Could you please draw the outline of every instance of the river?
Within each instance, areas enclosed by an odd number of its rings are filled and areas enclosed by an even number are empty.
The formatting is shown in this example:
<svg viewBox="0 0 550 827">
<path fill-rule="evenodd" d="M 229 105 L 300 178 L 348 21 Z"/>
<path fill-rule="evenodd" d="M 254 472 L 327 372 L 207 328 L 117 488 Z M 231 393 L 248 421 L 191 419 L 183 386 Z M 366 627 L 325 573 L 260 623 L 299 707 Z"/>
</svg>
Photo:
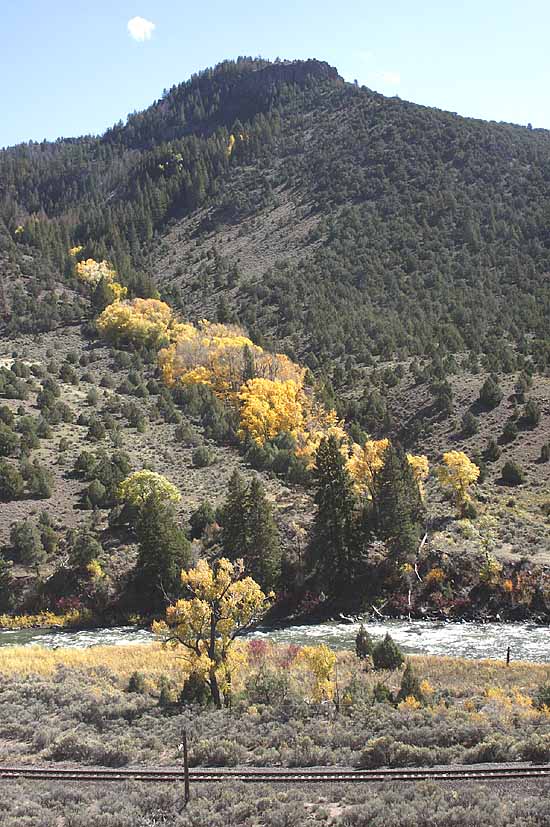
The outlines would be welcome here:
<svg viewBox="0 0 550 827">
<path fill-rule="evenodd" d="M 550 663 L 550 627 L 521 623 L 500 624 L 496 623 L 479 624 L 474 622 L 454 623 L 426 621 L 389 620 L 382 622 L 367 622 L 366 627 L 374 638 L 381 637 L 388 631 L 406 653 L 483 658 L 505 659 L 507 646 L 510 646 L 512 660 Z M 147 643 L 154 639 L 152 633 L 131 626 L 90 630 L 68 631 L 29 629 L 18 631 L 0 631 L 0 646 L 23 645 L 36 645 L 52 648 L 84 648 L 96 645 L 123 645 Z M 259 628 L 251 637 L 272 640 L 279 643 L 310 644 L 325 643 L 336 649 L 352 649 L 359 624 L 330 621 L 320 624 L 290 626 L 277 629 Z"/>
</svg>

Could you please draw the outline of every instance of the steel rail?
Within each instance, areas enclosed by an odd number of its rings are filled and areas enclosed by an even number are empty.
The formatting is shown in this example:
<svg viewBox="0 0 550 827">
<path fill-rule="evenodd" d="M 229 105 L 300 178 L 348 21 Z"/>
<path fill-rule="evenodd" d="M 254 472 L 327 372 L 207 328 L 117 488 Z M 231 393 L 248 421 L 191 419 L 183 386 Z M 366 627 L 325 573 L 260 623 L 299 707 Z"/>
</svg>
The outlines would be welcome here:
<svg viewBox="0 0 550 827">
<path fill-rule="evenodd" d="M 346 783 L 385 782 L 410 782 L 430 780 L 450 781 L 520 779 L 535 779 L 550 778 L 550 764 L 515 767 L 499 765 L 479 767 L 448 767 L 411 769 L 381 768 L 373 770 L 333 769 L 268 770 L 260 769 L 233 770 L 190 769 L 189 777 L 194 783 L 219 782 L 237 780 L 249 783 L 275 783 L 342 782 Z M 138 781 L 164 783 L 184 782 L 184 770 L 171 768 L 162 769 L 142 768 L 60 768 L 29 766 L 0 767 L 0 780 L 24 780 L 93 782 Z"/>
</svg>

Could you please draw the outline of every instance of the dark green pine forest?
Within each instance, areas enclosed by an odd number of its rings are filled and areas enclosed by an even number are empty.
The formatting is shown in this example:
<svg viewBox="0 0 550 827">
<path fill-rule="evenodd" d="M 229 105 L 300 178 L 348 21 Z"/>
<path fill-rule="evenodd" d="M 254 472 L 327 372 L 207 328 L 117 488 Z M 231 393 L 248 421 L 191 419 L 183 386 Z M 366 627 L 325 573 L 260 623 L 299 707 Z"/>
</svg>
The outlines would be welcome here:
<svg viewBox="0 0 550 827">
<path fill-rule="evenodd" d="M 236 315 L 259 336 L 272 337 L 303 358 L 315 370 L 344 361 L 346 367 L 371 365 L 377 359 L 444 356 L 465 351 L 484 356 L 493 370 L 507 369 L 526 358 L 543 371 L 547 365 L 548 272 L 550 267 L 550 136 L 546 131 L 467 119 L 378 94 L 343 82 L 334 69 L 318 61 L 272 64 L 259 60 L 241 59 L 222 63 L 165 92 L 157 103 L 100 136 L 21 145 L 0 152 L 0 251 L 12 274 L 3 279 L 2 308 L 6 330 L 46 328 L 86 313 L 77 295 L 63 307 L 46 304 L 37 310 L 33 297 L 43 277 L 63 290 L 69 244 L 83 244 L 91 257 L 111 259 L 124 280 L 140 295 L 153 291 L 153 282 L 181 296 L 183 308 L 198 309 L 215 295 L 218 313 Z M 291 204 L 300 234 L 279 251 L 268 247 L 254 266 L 224 255 L 223 231 L 258 218 L 268 232 L 282 206 Z M 211 257 L 188 285 L 189 271 L 156 267 L 165 231 L 194 215 L 195 226 L 183 226 L 199 250 L 207 243 Z M 235 135 L 234 151 L 228 152 L 229 135 Z M 193 302 L 185 295 L 192 286 Z"/>
</svg>

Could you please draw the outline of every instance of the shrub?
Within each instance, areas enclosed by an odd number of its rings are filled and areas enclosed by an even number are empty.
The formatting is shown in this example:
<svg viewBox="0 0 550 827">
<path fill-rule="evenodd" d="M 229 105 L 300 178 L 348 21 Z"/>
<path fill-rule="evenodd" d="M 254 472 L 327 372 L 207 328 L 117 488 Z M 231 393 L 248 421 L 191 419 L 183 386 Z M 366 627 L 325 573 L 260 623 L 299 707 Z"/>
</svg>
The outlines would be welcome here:
<svg viewBox="0 0 550 827">
<path fill-rule="evenodd" d="M 516 462 L 509 460 L 504 465 L 502 471 L 502 479 L 505 484 L 510 485 L 517 485 L 522 484 L 525 480 L 525 474 L 523 470 Z"/>
<path fill-rule="evenodd" d="M 473 520 L 477 519 L 478 515 L 478 511 L 475 503 L 471 500 L 467 500 L 463 505 L 461 511 L 461 517 L 464 519 Z"/>
<path fill-rule="evenodd" d="M 24 488 L 24 480 L 20 472 L 6 461 L 0 460 L 0 501 L 8 502 L 19 498 L 23 494 Z"/>
<path fill-rule="evenodd" d="M 519 749 L 521 758 L 525 761 L 530 761 L 536 763 L 547 763 L 550 759 L 550 736 L 544 735 L 533 734 L 526 742 L 522 743 Z"/>
<path fill-rule="evenodd" d="M 249 700 L 253 703 L 259 703 L 267 705 L 281 704 L 286 698 L 289 692 L 290 686 L 289 676 L 287 670 L 271 667 L 264 663 L 259 670 L 251 675 L 246 682 L 246 689 Z"/>
<path fill-rule="evenodd" d="M 411 662 L 407 661 L 405 669 L 403 674 L 399 691 L 396 699 L 398 702 L 410 697 L 414 698 L 421 703 L 425 700 L 420 686 L 420 682 L 413 669 Z"/>
<path fill-rule="evenodd" d="M 179 702 L 181 705 L 196 704 L 203 706 L 211 702 L 211 693 L 204 680 L 201 676 L 193 671 L 186 679 L 179 696 Z"/>
<path fill-rule="evenodd" d="M 400 649 L 388 633 L 387 633 L 383 640 L 379 641 L 374 647 L 372 655 L 373 659 L 374 668 L 378 670 L 383 669 L 394 670 L 400 667 L 404 660 L 404 657 Z"/>
<path fill-rule="evenodd" d="M 46 553 L 42 543 L 40 533 L 38 528 L 28 520 L 13 524 L 10 534 L 10 542 L 13 549 L 14 559 L 26 566 L 37 566 L 46 559 Z"/>
<path fill-rule="evenodd" d="M 9 426 L 0 421 L 0 457 L 6 457 L 14 453 L 18 446 L 18 437 Z"/>
<path fill-rule="evenodd" d="M 145 690 L 145 678 L 143 674 L 135 670 L 131 675 L 129 679 L 128 686 L 128 692 L 133 693 L 144 694 Z"/>
<path fill-rule="evenodd" d="M 517 437 L 518 433 L 518 428 L 516 423 L 510 418 L 506 423 L 503 429 L 502 436 L 502 441 L 506 444 L 511 442 Z"/>
<path fill-rule="evenodd" d="M 362 769 L 374 769 L 384 766 L 389 766 L 393 747 L 394 747 L 394 739 L 389 736 L 382 736 L 368 741 L 365 747 L 362 751 L 358 763 L 358 767 Z"/>
<path fill-rule="evenodd" d="M 213 508 L 210 503 L 205 501 L 191 515 L 189 519 L 191 530 L 191 539 L 198 539 L 202 537 L 207 527 L 215 522 L 215 513 Z"/>
<path fill-rule="evenodd" d="M 217 737 L 213 739 L 202 739 L 192 746 L 190 753 L 190 764 L 193 766 L 236 766 L 244 761 L 246 757 L 246 750 L 239 744 L 231 740 Z"/>
<path fill-rule="evenodd" d="M 485 449 L 484 455 L 487 462 L 492 462 L 498 460 L 501 454 L 501 450 L 494 438 L 490 438 Z"/>
<path fill-rule="evenodd" d="M 523 417 L 523 422 L 529 427 L 535 427 L 540 423 L 541 413 L 540 405 L 533 399 L 529 399 L 526 404 Z"/>
<path fill-rule="evenodd" d="M 106 493 L 106 488 L 98 479 L 94 479 L 85 490 L 84 495 L 86 497 L 93 507 L 100 507 L 103 505 Z"/>
<path fill-rule="evenodd" d="M 28 492 L 38 499 L 48 499 L 52 496 L 53 486 L 53 475 L 49 470 L 42 466 L 36 460 L 32 463 L 25 463 L 22 467 L 22 473 L 23 477 L 26 481 Z"/>
<path fill-rule="evenodd" d="M 537 691 L 533 700 L 536 708 L 540 710 L 544 707 L 550 708 L 550 683 L 548 683 L 540 686 Z"/>
<path fill-rule="evenodd" d="M 373 688 L 373 701 L 376 703 L 393 703 L 393 696 L 391 691 L 387 685 L 382 682 L 377 682 Z"/>
<path fill-rule="evenodd" d="M 177 441 L 187 447 L 194 447 L 197 445 L 199 438 L 187 422 L 184 422 L 176 427 L 174 436 Z"/>
<path fill-rule="evenodd" d="M 192 456 L 192 462 L 193 466 L 197 468 L 201 468 L 206 467 L 212 463 L 212 455 L 210 451 L 207 446 L 200 446 L 194 450 Z"/>
<path fill-rule="evenodd" d="M 371 637 L 362 623 L 355 639 L 355 646 L 356 654 L 359 659 L 365 659 L 373 654 L 374 643 Z"/>
<path fill-rule="evenodd" d="M 88 404 L 91 406 L 96 406 L 99 400 L 99 394 L 96 388 L 93 387 L 88 391 L 86 399 Z"/>
<path fill-rule="evenodd" d="M 70 565 L 75 568 L 83 568 L 100 556 L 103 550 L 100 543 L 91 532 L 84 529 L 78 530 L 72 529 L 67 536 L 67 542 Z"/>
<path fill-rule="evenodd" d="M 484 408 L 488 409 L 492 409 L 499 405 L 503 397 L 503 393 L 496 376 L 490 375 L 483 384 L 479 394 L 479 401 Z"/>
<path fill-rule="evenodd" d="M 548 462 L 550 459 L 550 443 L 545 443 L 541 448 L 540 456 L 540 460 L 543 462 Z"/>
<path fill-rule="evenodd" d="M 88 441 L 100 441 L 104 439 L 106 435 L 106 430 L 104 425 L 99 419 L 95 418 L 90 421 L 88 432 L 86 437 Z"/>
<path fill-rule="evenodd" d="M 476 434 L 479 430 L 479 421 L 477 417 L 473 415 L 470 411 L 466 411 L 462 419 L 461 427 L 462 429 L 462 433 L 466 436 L 472 436 Z"/>
<path fill-rule="evenodd" d="M 4 423 L 5 425 L 9 426 L 13 425 L 15 419 L 14 415 L 11 410 L 7 405 L 0 405 L 0 422 Z"/>
<path fill-rule="evenodd" d="M 464 763 L 472 764 L 479 763 L 504 762 L 510 761 L 510 758 L 514 744 L 513 740 L 509 737 L 501 735 L 493 735 L 493 736 L 472 747 L 466 751 L 464 758 Z"/>
</svg>

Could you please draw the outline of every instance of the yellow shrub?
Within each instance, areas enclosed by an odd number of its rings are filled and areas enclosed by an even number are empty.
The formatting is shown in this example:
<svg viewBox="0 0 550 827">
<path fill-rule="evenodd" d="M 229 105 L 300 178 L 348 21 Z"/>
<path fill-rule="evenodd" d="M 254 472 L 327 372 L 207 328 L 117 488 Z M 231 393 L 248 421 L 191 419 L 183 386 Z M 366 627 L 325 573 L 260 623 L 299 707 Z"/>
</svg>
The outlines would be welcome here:
<svg viewBox="0 0 550 827">
<path fill-rule="evenodd" d="M 34 615 L 22 615 L 18 616 L 0 615 L 0 629 L 13 630 L 30 628 L 71 627 L 80 625 L 89 621 L 92 615 L 86 610 L 73 609 L 62 615 L 57 615 L 53 612 L 47 611 Z"/>
<path fill-rule="evenodd" d="M 141 299 L 137 298 L 129 302 L 115 302 L 107 307 L 98 318 L 96 323 L 98 331 L 101 335 L 117 344 L 130 343 L 140 346 L 151 346 L 156 347 L 168 342 L 170 337 L 170 326 L 173 319 L 171 308 L 164 302 L 154 299 Z"/>
<path fill-rule="evenodd" d="M 444 570 L 438 567 L 435 567 L 429 570 L 424 579 L 424 582 L 429 585 L 438 585 L 443 582 L 445 578 Z"/>
<path fill-rule="evenodd" d="M 409 710 L 415 710 L 421 708 L 421 704 L 413 695 L 408 696 L 402 701 L 398 705 L 398 709 Z"/>
</svg>

